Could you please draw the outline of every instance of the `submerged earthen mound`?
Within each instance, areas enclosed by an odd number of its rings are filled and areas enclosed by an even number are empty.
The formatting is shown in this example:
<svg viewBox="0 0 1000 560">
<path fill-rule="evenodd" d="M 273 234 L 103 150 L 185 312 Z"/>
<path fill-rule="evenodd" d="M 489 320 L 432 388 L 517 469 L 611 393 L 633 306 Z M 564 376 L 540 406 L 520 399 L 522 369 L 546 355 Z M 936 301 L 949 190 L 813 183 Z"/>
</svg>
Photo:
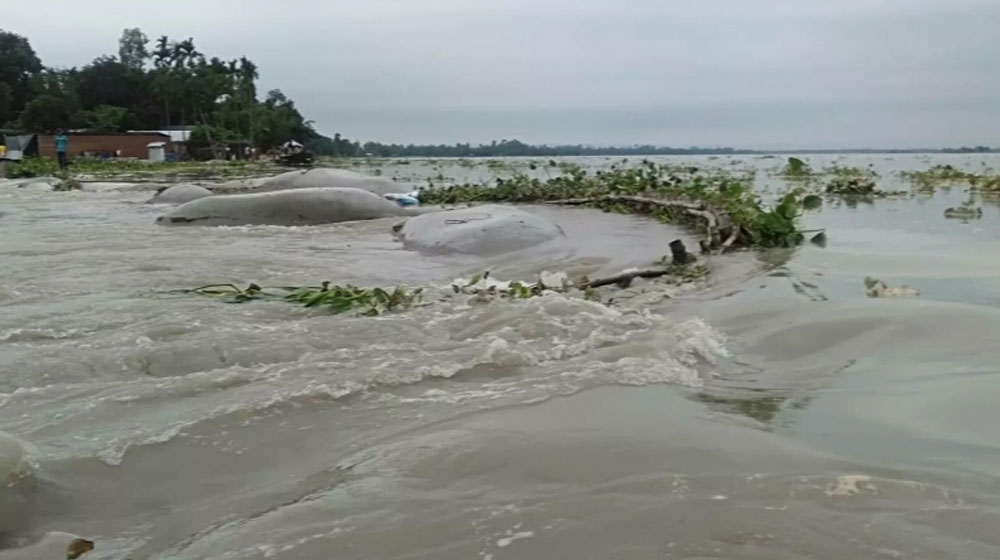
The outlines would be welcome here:
<svg viewBox="0 0 1000 560">
<path fill-rule="evenodd" d="M 563 230 L 547 219 L 511 206 L 495 205 L 487 205 L 478 207 L 429 213 L 409 219 L 397 232 L 406 248 L 428 254 L 468 254 L 487 256 L 511 252 L 539 245 L 545 242 L 565 236 Z"/>
<path fill-rule="evenodd" d="M 195 185 L 174 185 L 159 192 L 148 202 L 152 204 L 182 204 L 205 197 L 213 196 L 214 193 L 209 189 Z"/>
<path fill-rule="evenodd" d="M 157 218 L 157 224 L 168 225 L 236 226 L 241 225 L 270 225 L 299 226 L 413 215 L 410 211 L 369 191 L 352 188 L 305 188 L 285 191 L 206 197 L 184 204 Z"/>
<path fill-rule="evenodd" d="M 366 175 L 343 169 L 325 168 L 317 168 L 304 171 L 292 171 L 274 177 L 262 185 L 257 191 L 264 192 L 310 188 L 352 188 L 365 190 L 381 196 L 388 194 L 399 192 L 401 187 L 397 184 L 390 180 Z"/>
</svg>

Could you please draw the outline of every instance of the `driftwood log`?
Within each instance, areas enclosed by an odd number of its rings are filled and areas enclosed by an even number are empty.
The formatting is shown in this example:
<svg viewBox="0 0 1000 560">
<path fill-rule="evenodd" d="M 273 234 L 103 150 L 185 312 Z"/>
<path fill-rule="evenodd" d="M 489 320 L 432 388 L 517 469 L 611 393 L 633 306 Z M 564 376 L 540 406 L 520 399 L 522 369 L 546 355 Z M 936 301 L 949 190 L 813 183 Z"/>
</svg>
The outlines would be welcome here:
<svg viewBox="0 0 1000 560">
<path fill-rule="evenodd" d="M 629 287 L 635 278 L 643 278 L 648 279 L 661 277 L 668 274 L 670 270 L 660 267 L 659 268 L 637 269 L 626 270 L 609 277 L 582 281 L 575 286 L 580 289 L 592 289 L 610 285 L 616 285 L 623 289 Z"/>
<path fill-rule="evenodd" d="M 603 195 L 601 196 L 564 199 L 544 202 L 550 205 L 583 205 L 603 202 L 614 203 L 627 203 L 675 209 L 681 209 L 685 214 L 702 219 L 706 225 L 706 238 L 700 244 L 704 252 L 723 252 L 732 246 L 740 236 L 741 228 L 732 224 L 728 214 L 715 211 L 701 203 L 679 200 L 645 196 L 623 195 Z M 722 240 L 722 235 L 728 235 L 724 243 Z"/>
<path fill-rule="evenodd" d="M 656 268 L 629 269 L 608 277 L 593 279 L 585 279 L 575 285 L 577 289 L 592 289 L 612 285 L 616 285 L 623 289 L 628 288 L 633 280 L 637 278 L 650 279 L 665 276 L 676 270 L 664 267 L 654 267 Z M 682 240 L 678 239 L 670 243 L 673 265 L 685 266 L 691 263 L 697 258 L 688 253 Z"/>
</svg>

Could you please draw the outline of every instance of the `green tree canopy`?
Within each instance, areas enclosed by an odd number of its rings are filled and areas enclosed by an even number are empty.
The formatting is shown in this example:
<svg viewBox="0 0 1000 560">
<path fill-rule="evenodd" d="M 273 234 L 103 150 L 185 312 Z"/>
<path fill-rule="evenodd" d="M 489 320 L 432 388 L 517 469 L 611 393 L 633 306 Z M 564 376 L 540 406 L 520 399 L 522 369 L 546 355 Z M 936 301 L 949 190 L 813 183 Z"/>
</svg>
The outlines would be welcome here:
<svg viewBox="0 0 1000 560">
<path fill-rule="evenodd" d="M 145 62 L 150 56 L 147 46 L 149 42 L 148 37 L 138 28 L 124 29 L 119 40 L 119 59 L 124 67 L 131 70 L 139 71 L 143 70 Z"/>
<path fill-rule="evenodd" d="M 13 119 L 14 115 L 13 108 L 13 89 L 6 83 L 0 81 L 0 128 L 2 128 Z"/>
<path fill-rule="evenodd" d="M 41 62 L 25 37 L 0 29 L 0 83 L 8 85 L 9 91 L 9 105 L 15 110 L 19 110 L 26 104 L 29 90 L 29 85 L 31 78 L 42 70 Z"/>
<path fill-rule="evenodd" d="M 203 146 L 232 141 L 249 141 L 262 151 L 275 147 L 290 139 L 304 143 L 321 138 L 299 112 L 292 101 L 277 91 L 262 101 L 257 98 L 258 66 L 247 57 L 225 60 L 215 57 L 208 59 L 197 47 L 193 38 L 175 40 L 163 35 L 151 45 L 148 37 L 140 28 L 123 29 L 119 42 L 118 56 L 105 55 L 78 69 L 44 68 L 25 38 L 0 31 L 0 124 L 15 122 L 26 131 L 48 131 L 58 128 L 86 128 L 93 131 L 112 132 L 134 129 L 155 129 L 175 125 L 198 126 L 192 142 Z"/>
<path fill-rule="evenodd" d="M 74 122 L 72 113 L 64 98 L 52 94 L 46 93 L 35 97 L 26 105 L 20 116 L 22 127 L 29 130 L 44 132 L 52 132 L 60 128 L 67 128 Z"/>
<path fill-rule="evenodd" d="M 107 105 L 102 105 L 86 112 L 85 118 L 88 129 L 94 132 L 114 133 L 119 132 L 123 132 L 128 128 L 128 124 L 134 119 L 126 108 L 122 107 Z"/>
</svg>

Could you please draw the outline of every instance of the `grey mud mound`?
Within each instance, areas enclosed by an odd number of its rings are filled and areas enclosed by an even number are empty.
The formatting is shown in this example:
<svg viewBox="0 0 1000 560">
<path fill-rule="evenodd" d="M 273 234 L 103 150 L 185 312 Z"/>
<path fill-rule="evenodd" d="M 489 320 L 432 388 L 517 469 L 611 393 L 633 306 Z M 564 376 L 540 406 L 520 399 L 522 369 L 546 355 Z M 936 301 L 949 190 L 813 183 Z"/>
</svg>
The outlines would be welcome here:
<svg viewBox="0 0 1000 560">
<path fill-rule="evenodd" d="M 544 218 L 510 206 L 486 205 L 472 208 L 435 212 L 421 215 L 408 220 L 399 231 L 405 248 L 429 254 L 470 254 L 480 256 L 488 256 L 511 252 L 539 245 L 545 242 L 564 236 L 564 232 L 554 223 Z"/>
<path fill-rule="evenodd" d="M 272 180 L 275 177 L 256 177 L 248 178 L 236 179 L 220 183 L 212 183 L 211 190 L 218 194 L 253 192 L 259 192 L 259 189 Z"/>
<path fill-rule="evenodd" d="M 168 225 L 236 226 L 241 225 L 270 225 L 299 226 L 413 215 L 413 213 L 368 191 L 350 188 L 313 188 L 286 191 L 205 197 L 185 204 L 157 218 L 157 224 Z"/>
<path fill-rule="evenodd" d="M 195 185 L 174 185 L 156 194 L 149 202 L 153 204 L 182 204 L 205 197 L 213 196 L 213 192 L 203 187 Z"/>
<path fill-rule="evenodd" d="M 341 188 L 352 188 L 366 190 L 381 196 L 387 194 L 399 192 L 401 187 L 390 180 L 361 174 L 349 170 L 329 168 L 317 168 L 306 171 L 293 171 L 276 176 L 264 183 L 258 192 L 264 192 L 310 188 L 334 187 Z"/>
</svg>

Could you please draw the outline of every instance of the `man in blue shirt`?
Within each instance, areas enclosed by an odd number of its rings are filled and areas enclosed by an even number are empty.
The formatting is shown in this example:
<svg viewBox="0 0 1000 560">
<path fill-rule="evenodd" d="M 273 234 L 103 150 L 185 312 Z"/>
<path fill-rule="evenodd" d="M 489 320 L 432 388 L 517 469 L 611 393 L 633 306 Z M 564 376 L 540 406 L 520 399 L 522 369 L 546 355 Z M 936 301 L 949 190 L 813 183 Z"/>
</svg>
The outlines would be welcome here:
<svg viewBox="0 0 1000 560">
<path fill-rule="evenodd" d="M 60 169 L 65 170 L 68 165 L 67 151 L 68 147 L 68 139 L 63 130 L 60 129 L 56 131 L 55 141 L 57 156 L 59 163 Z"/>
</svg>

